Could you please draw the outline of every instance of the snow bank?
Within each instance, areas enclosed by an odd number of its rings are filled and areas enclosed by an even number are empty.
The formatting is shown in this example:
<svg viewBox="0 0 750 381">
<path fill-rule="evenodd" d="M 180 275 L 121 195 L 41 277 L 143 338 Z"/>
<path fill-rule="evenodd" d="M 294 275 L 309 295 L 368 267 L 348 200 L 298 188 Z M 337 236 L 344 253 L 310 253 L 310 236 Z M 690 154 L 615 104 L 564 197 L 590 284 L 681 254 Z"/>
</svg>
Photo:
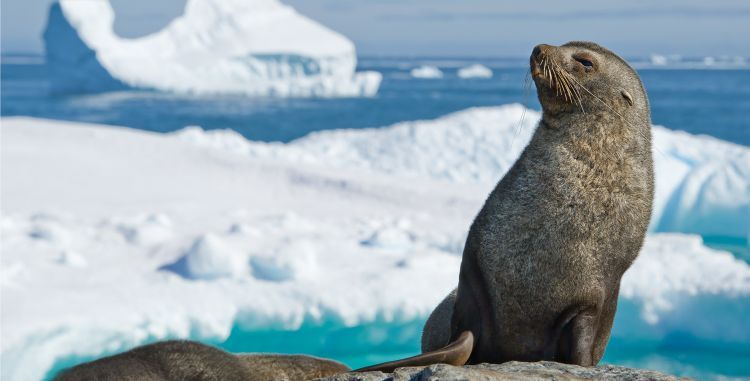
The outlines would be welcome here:
<svg viewBox="0 0 750 381">
<path fill-rule="evenodd" d="M 298 97 L 315 96 L 372 96 L 377 92 L 382 76 L 375 72 L 355 73 L 356 55 L 353 43 L 345 37 L 299 14 L 293 9 L 276 0 L 187 0 L 185 13 L 159 32 L 137 39 L 122 39 L 113 32 L 114 12 L 108 0 L 61 0 L 52 5 L 44 37 L 48 64 L 54 89 L 61 92 L 98 91 L 115 89 L 126 86 L 189 93 L 235 93 L 262 96 Z"/>
<path fill-rule="evenodd" d="M 461 78 L 465 79 L 476 78 L 490 78 L 494 75 L 491 69 L 483 65 L 479 64 L 474 64 L 469 66 L 462 68 L 457 71 L 457 75 Z"/>
<path fill-rule="evenodd" d="M 540 117 L 539 113 L 517 104 L 496 107 L 474 108 L 454 113 L 434 120 L 403 122 L 385 128 L 329 131 L 315 133 L 286 145 L 251 143 L 232 131 L 203 131 L 193 128 L 177 132 L 181 137 L 196 144 L 258 157 L 273 157 L 286 160 L 330 166 L 364 169 L 403 176 L 417 176 L 463 183 L 478 183 L 492 186 L 512 165 L 529 140 Z M 705 236 L 718 236 L 742 238 L 750 237 L 750 149 L 706 136 L 697 136 L 654 125 L 653 138 L 656 178 L 656 193 L 651 231 L 693 233 Z"/>
<path fill-rule="evenodd" d="M 410 73 L 412 77 L 422 79 L 438 79 L 443 77 L 443 72 L 437 67 L 428 65 L 424 65 L 419 67 L 411 69 Z"/>
<path fill-rule="evenodd" d="M 704 246 L 701 237 L 672 233 L 652 236 L 647 239 L 641 254 L 622 279 L 621 298 L 630 306 L 636 305 L 641 320 L 637 324 L 633 316 L 623 316 L 620 320 L 631 321 L 618 326 L 615 335 L 632 339 L 639 338 L 655 341 L 668 339 L 668 335 L 676 333 L 687 333 L 691 339 L 723 342 L 739 346 L 750 344 L 750 330 L 735 318 L 750 315 L 750 265 L 737 259 L 730 253 L 713 250 Z M 712 306 L 711 323 L 696 317 L 700 311 L 706 311 L 706 306 Z"/>
<path fill-rule="evenodd" d="M 225 132 L 207 133 L 194 128 L 171 136 L 118 128 L 22 118 L 2 119 L 3 211 L 0 221 L 2 283 L 1 379 L 38 380 L 50 369 L 164 338 L 192 338 L 220 343 L 237 332 L 299 331 L 292 334 L 310 339 L 300 350 L 325 352 L 335 343 L 336 353 L 353 353 L 377 344 L 410 352 L 418 342 L 420 322 L 456 283 L 465 233 L 493 181 L 510 163 L 510 152 L 519 152 L 536 117 L 530 110 L 518 136 L 516 124 L 524 110 L 519 106 L 467 110 L 435 121 L 403 123 L 386 129 L 320 133 L 287 145 L 250 143 Z M 698 236 L 656 233 L 648 238 L 640 256 L 624 278 L 614 338 L 639 337 L 665 346 L 688 337 L 699 343 L 744 348 L 750 345 L 750 332 L 745 321 L 750 303 L 750 266 L 730 254 L 705 247 Z M 663 154 L 686 163 L 682 183 L 700 162 L 741 160 L 746 148 L 658 129 L 656 141 L 676 135 L 675 147 L 662 146 Z M 327 340 L 318 340 L 331 332 L 350 332 Z M 261 351 L 271 342 L 247 343 Z M 683 199 L 688 193 L 675 190 L 670 196 Z M 703 152 L 702 147 L 720 148 L 722 152 Z M 439 170 L 426 171 L 430 159 Z M 703 197 L 701 206 L 717 202 Z M 287 343 L 282 350 L 298 351 Z"/>
<path fill-rule="evenodd" d="M 707 136 L 696 136 L 680 131 L 673 131 L 662 128 L 656 128 L 653 133 L 655 150 L 654 155 L 657 174 L 657 202 L 652 227 L 658 231 L 675 231 L 700 234 L 706 236 L 724 236 L 750 239 L 750 148 L 729 143 Z"/>
<path fill-rule="evenodd" d="M 248 258 L 240 251 L 229 246 L 218 236 L 214 234 L 206 234 L 196 239 L 191 246 L 175 264 L 164 267 L 164 269 L 173 271 L 185 277 L 192 279 L 205 279 L 209 280 L 227 277 L 239 278 L 247 273 L 247 264 Z"/>
</svg>

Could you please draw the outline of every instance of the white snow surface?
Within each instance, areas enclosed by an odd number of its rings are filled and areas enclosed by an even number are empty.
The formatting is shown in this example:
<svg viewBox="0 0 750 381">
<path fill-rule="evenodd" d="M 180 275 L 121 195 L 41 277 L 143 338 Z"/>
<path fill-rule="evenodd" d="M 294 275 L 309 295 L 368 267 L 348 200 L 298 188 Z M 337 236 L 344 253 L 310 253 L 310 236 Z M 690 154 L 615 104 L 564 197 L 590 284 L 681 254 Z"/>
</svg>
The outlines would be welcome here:
<svg viewBox="0 0 750 381">
<path fill-rule="evenodd" d="M 295 97 L 372 96 L 377 92 L 382 76 L 376 72 L 355 72 L 357 62 L 354 44 L 347 38 L 302 15 L 277 0 L 187 0 L 184 14 L 156 33 L 135 39 L 121 38 L 113 32 L 115 14 L 108 0 L 60 0 L 52 5 L 44 38 L 52 83 L 57 91 L 95 91 L 127 86 L 185 93 L 234 93 L 261 96 Z"/>
<path fill-rule="evenodd" d="M 198 145 L 255 157 L 266 157 L 321 165 L 362 169 L 406 177 L 423 177 L 460 183 L 475 183 L 489 191 L 515 161 L 529 140 L 540 117 L 539 112 L 527 109 L 519 104 L 474 108 L 457 112 L 434 120 L 401 122 L 387 128 L 328 131 L 314 133 L 286 145 L 252 143 L 233 131 L 206 131 L 193 127 L 177 132 L 181 137 Z M 653 139 L 656 185 L 651 231 L 696 233 L 705 236 L 721 236 L 747 239 L 750 235 L 750 148 L 706 136 L 697 136 L 659 126 L 653 126 Z"/>
<path fill-rule="evenodd" d="M 466 110 L 431 121 L 404 122 L 382 129 L 321 132 L 288 144 L 252 143 L 229 131 L 206 132 L 194 127 L 174 134 L 157 134 L 124 128 L 16 117 L 2 119 L 2 199 L 0 276 L 2 296 L 1 379 L 37 380 L 64 358 L 98 356 L 164 338 L 191 338 L 221 342 L 236 325 L 244 330 L 295 329 L 305 326 L 347 327 L 371 324 L 395 325 L 424 318 L 456 283 L 466 230 L 492 186 L 523 148 L 539 115 L 518 105 Z M 750 266 L 728 253 L 706 248 L 699 236 L 675 233 L 650 234 L 639 258 L 623 279 L 620 309 L 612 337 L 644 336 L 654 341 L 667 340 L 672 332 L 689 333 L 693 338 L 747 346 L 750 340 L 745 318 L 750 312 Z M 718 230 L 702 219 L 724 222 L 724 233 L 747 233 L 748 183 L 748 148 L 656 127 L 658 201 L 662 206 L 653 229 L 703 233 Z M 706 308 L 721 312 L 711 319 L 700 318 Z M 354 341 L 351 350 L 368 344 Z"/>
<path fill-rule="evenodd" d="M 410 73 L 412 77 L 422 79 L 438 79 L 443 77 L 443 73 L 438 67 L 429 65 L 422 65 L 411 70 Z"/>
<path fill-rule="evenodd" d="M 458 77 L 465 79 L 476 78 L 484 78 L 482 79 L 490 78 L 494 75 L 491 69 L 483 65 L 479 64 L 474 64 L 466 67 L 460 68 L 457 72 Z"/>
</svg>

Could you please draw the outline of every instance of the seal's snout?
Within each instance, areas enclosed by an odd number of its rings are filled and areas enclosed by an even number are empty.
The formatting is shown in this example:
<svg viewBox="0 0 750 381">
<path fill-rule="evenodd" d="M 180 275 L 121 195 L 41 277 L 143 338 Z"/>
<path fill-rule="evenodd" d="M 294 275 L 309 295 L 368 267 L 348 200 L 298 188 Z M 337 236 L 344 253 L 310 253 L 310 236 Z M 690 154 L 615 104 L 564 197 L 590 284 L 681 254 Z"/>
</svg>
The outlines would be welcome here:
<svg viewBox="0 0 750 381">
<path fill-rule="evenodd" d="M 543 76 L 543 72 L 540 66 L 544 56 L 546 55 L 552 46 L 545 44 L 538 44 L 533 50 L 530 59 L 531 72 L 532 76 L 536 77 Z"/>
<path fill-rule="evenodd" d="M 536 46 L 535 46 L 532 52 L 532 58 L 535 59 L 539 58 L 548 52 L 548 50 L 552 48 L 552 46 L 545 44 L 540 44 Z"/>
</svg>

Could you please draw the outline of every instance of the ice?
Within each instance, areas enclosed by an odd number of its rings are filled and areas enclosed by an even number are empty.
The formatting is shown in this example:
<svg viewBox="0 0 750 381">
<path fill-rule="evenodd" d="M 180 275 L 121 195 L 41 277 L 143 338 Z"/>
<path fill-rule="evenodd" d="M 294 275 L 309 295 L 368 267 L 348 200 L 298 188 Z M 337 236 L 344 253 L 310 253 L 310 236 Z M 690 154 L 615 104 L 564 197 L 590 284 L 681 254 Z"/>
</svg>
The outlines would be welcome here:
<svg viewBox="0 0 750 381">
<path fill-rule="evenodd" d="M 443 77 L 443 73 L 438 67 L 434 66 L 426 65 L 425 65 L 412 69 L 410 73 L 412 77 L 422 79 L 438 79 Z"/>
<path fill-rule="evenodd" d="M 184 276 L 193 279 L 205 279 L 209 280 L 227 277 L 233 277 L 238 278 L 247 274 L 247 270 L 248 256 L 228 245 L 219 237 L 213 234 L 206 234 L 196 240 L 175 265 L 169 266 L 166 269 L 172 269 Z"/>
<path fill-rule="evenodd" d="M 257 255 L 252 257 L 251 261 L 253 276 L 259 279 L 274 281 L 305 280 L 313 280 L 319 275 L 319 265 L 317 259 L 317 254 L 313 243 L 305 241 L 287 241 L 282 243 L 270 253 L 265 255 Z"/>
<path fill-rule="evenodd" d="M 67 266 L 76 267 L 82 268 L 87 266 L 88 264 L 85 258 L 82 254 L 72 251 L 65 250 L 61 252 L 58 261 L 59 263 Z"/>
<path fill-rule="evenodd" d="M 403 250 L 412 249 L 413 237 L 406 231 L 397 227 L 386 227 L 376 230 L 370 237 L 360 242 L 364 245 L 388 249 Z"/>
<path fill-rule="evenodd" d="M 60 0 L 52 5 L 45 34 L 46 58 L 54 90 L 60 92 L 81 92 L 114 90 L 124 86 L 185 93 L 234 93 L 261 96 L 296 97 L 372 96 L 377 92 L 382 76 L 375 72 L 355 72 L 357 62 L 354 44 L 345 37 L 298 13 L 292 8 L 276 0 L 187 0 L 184 14 L 156 33 L 135 39 L 120 38 L 113 32 L 114 12 L 108 0 Z"/>
<path fill-rule="evenodd" d="M 250 156 L 265 157 L 344 168 L 355 168 L 405 176 L 427 177 L 455 182 L 484 184 L 487 190 L 509 169 L 527 143 L 540 117 L 540 113 L 516 104 L 494 107 L 472 108 L 433 120 L 404 122 L 383 128 L 317 132 L 286 145 L 251 143 L 232 131 L 216 131 L 204 132 L 196 128 L 180 131 L 178 135 L 194 144 Z M 651 231 L 680 232 L 746 239 L 750 236 L 750 148 L 704 136 L 697 136 L 654 125 L 653 139 L 656 180 L 655 200 Z"/>
<path fill-rule="evenodd" d="M 657 66 L 665 66 L 668 64 L 669 60 L 670 59 L 666 56 L 657 54 L 652 54 L 650 57 L 650 61 L 652 65 Z"/>
<path fill-rule="evenodd" d="M 659 235 L 659 239 L 648 239 L 641 255 L 624 277 L 621 290 L 622 296 L 627 299 L 643 299 L 643 315 L 646 322 L 657 323 L 661 312 L 675 309 L 674 294 L 697 295 L 701 294 L 734 296 L 741 297 L 746 296 L 750 290 L 750 266 L 746 263 L 737 260 L 730 253 L 711 250 L 704 246 L 701 238 L 698 236 L 671 233 Z M 709 278 L 702 276 L 707 268 L 712 269 L 712 274 Z"/>
<path fill-rule="evenodd" d="M 461 68 L 457 71 L 457 75 L 461 78 L 467 79 L 472 78 L 490 78 L 494 75 L 491 69 L 483 65 L 479 64 L 474 64 L 469 66 Z"/>
<path fill-rule="evenodd" d="M 652 228 L 657 231 L 673 231 L 699 234 L 707 236 L 734 237 L 748 239 L 750 235 L 750 148 L 725 142 L 708 136 L 696 136 L 680 131 L 672 131 L 658 126 L 654 131 L 654 156 L 657 173 L 657 193 L 655 213 L 652 219 Z"/>
<path fill-rule="evenodd" d="M 650 342 L 675 339 L 682 335 L 693 341 L 715 342 L 739 348 L 750 346 L 750 330 L 745 322 L 737 317 L 750 315 L 750 265 L 735 258 L 731 253 L 712 250 L 704 246 L 701 237 L 671 233 L 653 236 L 648 239 L 639 257 L 623 278 L 621 289 L 621 298 L 625 303 L 620 305 L 618 320 L 613 335 L 633 340 L 642 339 Z M 701 315 L 711 310 L 708 319 Z"/>
<path fill-rule="evenodd" d="M 313 135 L 288 144 L 250 142 L 235 133 L 191 129 L 174 134 L 159 134 L 122 128 L 27 118 L 2 118 L 3 213 L 0 219 L 3 320 L 0 379 L 39 380 L 51 369 L 166 338 L 188 338 L 220 343 L 235 334 L 294 330 L 295 344 L 277 348 L 266 342 L 248 343 L 258 349 L 329 350 L 333 342 L 338 353 L 352 353 L 376 345 L 408 351 L 419 341 L 419 326 L 436 304 L 456 285 L 465 233 L 489 190 L 522 150 L 539 115 L 518 105 L 471 109 L 429 121 L 406 122 L 380 129 L 332 131 Z M 701 345 L 745 349 L 750 343 L 746 317 L 750 312 L 750 266 L 729 253 L 708 248 L 699 235 L 651 233 L 638 259 L 624 277 L 613 339 L 639 338 L 664 347 L 689 340 Z M 656 127 L 655 132 L 658 195 L 654 229 L 737 236 L 746 231 L 748 148 Z M 349 336 L 326 338 L 330 332 L 350 332 Z"/>
<path fill-rule="evenodd" d="M 729 56 L 725 55 L 719 56 L 691 57 L 686 57 L 676 54 L 652 54 L 645 59 L 634 58 L 631 62 L 636 69 L 644 68 L 655 69 L 709 69 L 713 70 L 728 69 L 740 69 L 747 68 L 747 61 L 744 57 L 738 56 Z"/>
</svg>

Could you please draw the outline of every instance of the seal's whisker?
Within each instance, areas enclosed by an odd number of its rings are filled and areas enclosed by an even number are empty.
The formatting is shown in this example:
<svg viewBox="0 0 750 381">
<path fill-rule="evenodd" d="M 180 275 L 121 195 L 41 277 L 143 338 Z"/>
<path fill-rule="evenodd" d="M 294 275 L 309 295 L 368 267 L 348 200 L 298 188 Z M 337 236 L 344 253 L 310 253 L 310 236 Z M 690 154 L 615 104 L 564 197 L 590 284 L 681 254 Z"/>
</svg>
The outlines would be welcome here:
<svg viewBox="0 0 750 381">
<path fill-rule="evenodd" d="M 565 71 L 563 71 L 563 76 L 566 83 L 568 87 L 570 94 L 571 101 L 574 101 L 574 98 L 578 98 L 580 104 L 580 94 L 576 87 L 573 85 L 569 78 L 567 78 L 571 75 Z"/>
<path fill-rule="evenodd" d="M 570 84 L 569 82 L 566 78 L 564 72 L 560 70 L 558 70 L 559 75 L 564 88 L 565 94 L 565 100 L 568 102 L 572 102 L 573 98 L 571 93 Z"/>
<path fill-rule="evenodd" d="M 581 108 L 582 112 L 586 113 L 583 108 L 580 93 L 569 79 L 570 75 L 567 71 L 564 70 L 554 61 L 545 56 L 542 61 L 542 67 L 546 78 L 550 79 L 550 87 L 555 89 L 556 96 L 562 96 L 566 102 L 578 103 Z"/>
<path fill-rule="evenodd" d="M 582 86 L 571 74 L 559 67 L 556 63 L 552 62 L 556 69 L 561 73 L 572 90 L 577 100 L 582 112 L 585 113 L 582 102 L 580 90 L 578 92 L 577 85 L 578 87 Z M 574 82 L 570 82 L 571 79 Z"/>
<path fill-rule="evenodd" d="M 530 69 L 526 71 L 524 79 L 524 89 L 522 101 L 523 108 L 522 112 L 521 117 L 515 129 L 515 133 L 511 142 L 511 149 L 520 134 L 521 129 L 525 120 L 528 107 L 527 106 L 528 100 L 530 96 L 531 92 L 531 82 L 532 84 L 531 75 L 531 71 Z"/>
</svg>

